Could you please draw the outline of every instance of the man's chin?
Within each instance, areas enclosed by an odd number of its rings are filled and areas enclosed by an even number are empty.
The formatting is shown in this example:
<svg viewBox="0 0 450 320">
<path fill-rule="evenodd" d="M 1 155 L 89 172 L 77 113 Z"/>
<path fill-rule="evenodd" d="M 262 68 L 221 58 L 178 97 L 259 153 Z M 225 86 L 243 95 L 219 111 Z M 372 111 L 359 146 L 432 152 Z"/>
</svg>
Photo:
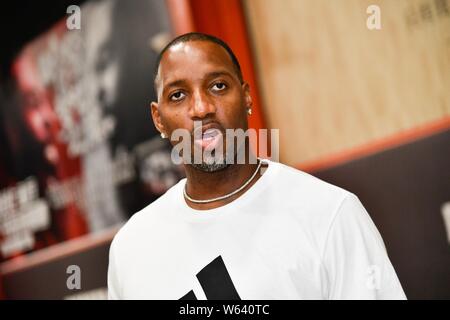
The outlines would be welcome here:
<svg viewBox="0 0 450 320">
<path fill-rule="evenodd" d="M 201 171 L 211 173 L 223 170 L 229 166 L 230 165 L 225 162 L 215 163 L 209 163 L 203 162 L 199 164 L 192 163 L 191 165 L 195 168 Z"/>
</svg>

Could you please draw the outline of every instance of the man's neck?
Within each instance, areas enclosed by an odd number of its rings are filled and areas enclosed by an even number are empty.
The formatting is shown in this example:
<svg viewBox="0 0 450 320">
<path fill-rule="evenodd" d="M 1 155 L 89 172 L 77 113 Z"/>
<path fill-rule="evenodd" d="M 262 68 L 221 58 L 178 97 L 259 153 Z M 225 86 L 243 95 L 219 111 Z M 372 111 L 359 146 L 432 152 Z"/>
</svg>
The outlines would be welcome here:
<svg viewBox="0 0 450 320">
<path fill-rule="evenodd" d="M 246 162 L 245 164 L 232 164 L 221 170 L 213 172 L 205 172 L 190 165 L 185 165 L 187 180 L 187 192 L 190 197 L 197 200 L 207 200 L 226 195 L 236 190 L 246 183 L 254 173 L 257 168 L 258 164 Z M 261 174 L 257 173 L 247 187 L 238 193 L 226 199 L 202 204 L 194 203 L 186 199 L 187 204 L 194 209 L 203 210 L 216 208 L 224 205 L 236 199 L 246 191 L 260 178 Z"/>
</svg>

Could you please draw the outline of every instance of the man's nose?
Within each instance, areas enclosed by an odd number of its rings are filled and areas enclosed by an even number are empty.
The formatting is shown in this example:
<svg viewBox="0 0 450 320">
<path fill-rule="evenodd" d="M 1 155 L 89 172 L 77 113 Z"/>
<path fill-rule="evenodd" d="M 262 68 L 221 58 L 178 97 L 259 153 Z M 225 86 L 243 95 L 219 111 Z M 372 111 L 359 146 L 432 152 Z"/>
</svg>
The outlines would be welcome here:
<svg viewBox="0 0 450 320">
<path fill-rule="evenodd" d="M 202 119 L 216 112 L 216 108 L 212 102 L 205 93 L 200 92 L 196 92 L 193 96 L 193 102 L 191 110 L 191 118 L 196 119 Z"/>
</svg>

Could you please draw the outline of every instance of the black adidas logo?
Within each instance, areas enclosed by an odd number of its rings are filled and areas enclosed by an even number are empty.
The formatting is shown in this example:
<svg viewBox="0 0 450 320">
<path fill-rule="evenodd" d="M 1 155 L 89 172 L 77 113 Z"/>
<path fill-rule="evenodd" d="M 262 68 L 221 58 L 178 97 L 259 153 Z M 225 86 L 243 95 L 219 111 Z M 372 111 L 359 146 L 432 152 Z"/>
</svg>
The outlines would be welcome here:
<svg viewBox="0 0 450 320">
<path fill-rule="evenodd" d="M 239 295 L 234 285 L 223 260 L 221 256 L 218 256 L 200 271 L 196 276 L 208 300 L 241 300 Z M 198 300 L 192 289 L 179 300 Z"/>
</svg>

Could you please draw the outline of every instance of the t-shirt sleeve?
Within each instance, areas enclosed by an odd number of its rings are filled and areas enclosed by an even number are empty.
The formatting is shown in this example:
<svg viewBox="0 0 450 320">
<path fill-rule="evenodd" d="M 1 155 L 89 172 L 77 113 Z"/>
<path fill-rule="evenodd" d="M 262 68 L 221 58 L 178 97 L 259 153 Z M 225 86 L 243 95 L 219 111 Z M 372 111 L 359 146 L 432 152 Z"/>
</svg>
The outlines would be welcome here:
<svg viewBox="0 0 450 320">
<path fill-rule="evenodd" d="M 120 292 L 120 287 L 118 279 L 118 273 L 116 261 L 116 258 L 114 250 L 114 240 L 111 244 L 109 252 L 109 256 L 108 273 L 107 277 L 108 289 L 108 299 L 111 300 L 116 300 L 121 299 L 119 292 Z"/>
<path fill-rule="evenodd" d="M 327 295 L 329 299 L 407 299 L 393 267 L 389 259 L 381 236 L 365 208 L 354 194 L 349 193 L 341 203 L 334 216 L 329 228 L 323 251 L 322 259 L 327 275 Z"/>
</svg>

